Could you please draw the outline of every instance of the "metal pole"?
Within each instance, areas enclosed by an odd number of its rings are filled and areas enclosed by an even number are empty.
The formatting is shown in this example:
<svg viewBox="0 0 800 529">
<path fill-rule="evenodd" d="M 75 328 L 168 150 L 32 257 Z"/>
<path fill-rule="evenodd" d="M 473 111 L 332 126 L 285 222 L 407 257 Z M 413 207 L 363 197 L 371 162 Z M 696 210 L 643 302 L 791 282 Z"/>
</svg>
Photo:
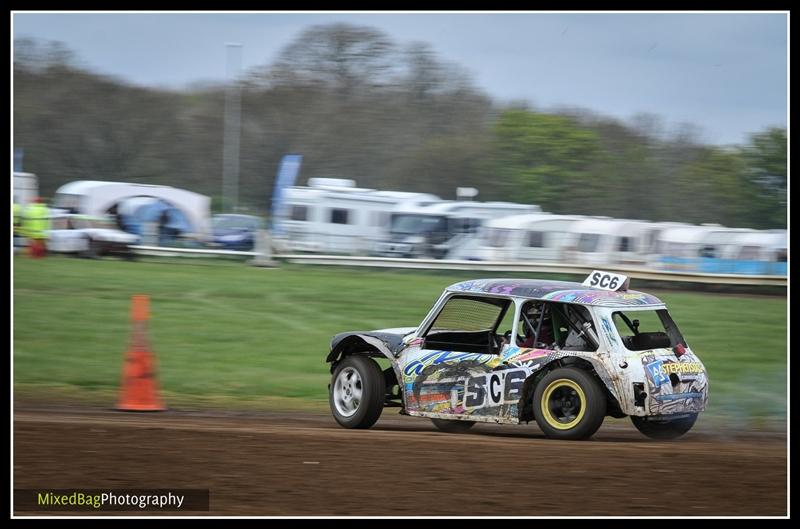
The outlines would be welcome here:
<svg viewBox="0 0 800 529">
<path fill-rule="evenodd" d="M 223 211 L 235 212 L 238 208 L 238 192 L 240 140 L 240 124 L 241 104 L 240 81 L 242 54 L 242 45 L 237 43 L 226 43 L 226 88 L 224 116 L 223 161 Z"/>
</svg>

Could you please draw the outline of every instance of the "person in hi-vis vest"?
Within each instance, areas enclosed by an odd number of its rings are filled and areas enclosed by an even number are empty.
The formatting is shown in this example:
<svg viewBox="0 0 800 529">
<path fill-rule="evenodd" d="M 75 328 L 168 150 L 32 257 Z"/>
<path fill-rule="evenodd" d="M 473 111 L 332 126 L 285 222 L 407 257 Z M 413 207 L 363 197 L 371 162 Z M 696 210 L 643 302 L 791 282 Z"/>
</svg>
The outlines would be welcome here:
<svg viewBox="0 0 800 529">
<path fill-rule="evenodd" d="M 50 228 L 50 213 L 42 198 L 38 197 L 26 207 L 23 217 L 22 230 L 23 235 L 29 239 L 29 252 L 30 256 L 36 258 L 45 257 L 46 253 L 46 241 L 48 237 L 48 231 Z"/>
</svg>

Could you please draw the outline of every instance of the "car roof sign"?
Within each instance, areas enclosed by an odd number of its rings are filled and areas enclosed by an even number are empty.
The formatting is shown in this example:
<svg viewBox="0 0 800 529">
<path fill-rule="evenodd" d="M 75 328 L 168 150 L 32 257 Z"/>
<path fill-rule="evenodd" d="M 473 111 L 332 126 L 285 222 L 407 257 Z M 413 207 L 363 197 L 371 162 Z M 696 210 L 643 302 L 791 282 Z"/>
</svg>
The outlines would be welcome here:
<svg viewBox="0 0 800 529">
<path fill-rule="evenodd" d="M 629 286 L 630 280 L 627 276 L 610 272 L 604 271 L 593 270 L 581 285 L 593 288 L 612 291 L 627 291 Z"/>
</svg>

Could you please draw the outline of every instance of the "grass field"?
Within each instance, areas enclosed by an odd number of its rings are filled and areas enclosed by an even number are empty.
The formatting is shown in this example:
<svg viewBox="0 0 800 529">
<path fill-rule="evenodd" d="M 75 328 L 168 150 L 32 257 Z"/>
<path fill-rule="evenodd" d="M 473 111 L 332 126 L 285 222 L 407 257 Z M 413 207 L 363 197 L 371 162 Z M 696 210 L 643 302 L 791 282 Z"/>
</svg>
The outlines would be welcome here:
<svg viewBox="0 0 800 529">
<path fill-rule="evenodd" d="M 111 399 L 119 384 L 123 355 L 128 345 L 130 296 L 141 292 L 151 297 L 150 339 L 158 361 L 158 377 L 169 403 L 241 407 L 283 405 L 320 407 L 325 405 L 330 372 L 324 360 L 331 336 L 340 331 L 417 325 L 447 284 L 475 277 L 475 272 L 438 273 L 290 266 L 273 269 L 252 268 L 240 262 L 199 260 L 182 262 L 89 260 L 61 257 L 33 260 L 21 256 L 14 259 L 13 288 L 14 383 L 16 394 L 46 399 L 72 398 Z M 710 412 L 752 426 L 786 419 L 787 298 L 664 291 L 651 291 L 665 301 L 688 342 L 705 363 L 710 375 Z"/>
</svg>

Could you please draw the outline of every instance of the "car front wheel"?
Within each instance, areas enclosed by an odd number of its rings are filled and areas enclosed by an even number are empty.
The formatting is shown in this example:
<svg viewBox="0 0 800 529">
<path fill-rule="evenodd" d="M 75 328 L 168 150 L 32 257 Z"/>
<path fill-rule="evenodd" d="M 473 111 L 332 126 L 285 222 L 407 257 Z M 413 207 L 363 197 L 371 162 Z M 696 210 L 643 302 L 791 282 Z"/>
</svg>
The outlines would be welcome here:
<svg viewBox="0 0 800 529">
<path fill-rule="evenodd" d="M 655 417 L 647 417 L 631 416 L 632 422 L 637 429 L 646 436 L 652 439 L 663 440 L 669 440 L 676 439 L 684 435 L 692 428 L 698 416 L 697 412 L 689 415 L 674 419 L 667 419 Z"/>
<path fill-rule="evenodd" d="M 547 437 L 566 440 L 586 439 L 592 436 L 600 427 L 606 414 L 607 400 L 602 388 L 593 375 L 586 371 L 574 368 L 558 368 L 545 375 L 537 385 L 534 394 L 534 414 L 536 421 Z"/>
<path fill-rule="evenodd" d="M 369 357 L 355 355 L 345 357 L 335 368 L 329 393 L 330 408 L 336 421 L 345 428 L 368 429 L 379 419 L 383 409 L 386 392 L 386 384 L 384 375 L 377 363 Z"/>
</svg>

